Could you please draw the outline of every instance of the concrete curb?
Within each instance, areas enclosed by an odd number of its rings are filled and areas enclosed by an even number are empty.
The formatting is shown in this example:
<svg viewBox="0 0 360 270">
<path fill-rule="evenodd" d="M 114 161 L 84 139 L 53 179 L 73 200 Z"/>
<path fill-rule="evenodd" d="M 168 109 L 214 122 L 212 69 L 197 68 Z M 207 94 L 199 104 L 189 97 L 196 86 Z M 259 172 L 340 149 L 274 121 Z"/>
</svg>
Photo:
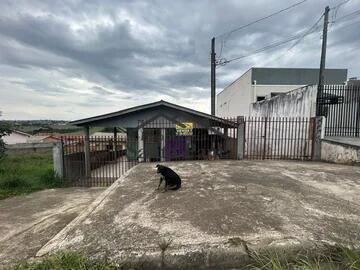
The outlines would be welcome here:
<svg viewBox="0 0 360 270">
<path fill-rule="evenodd" d="M 158 255 L 154 255 L 130 256 L 116 260 L 115 261 L 118 265 L 120 269 L 159 269 L 163 270 L 167 269 L 176 270 L 198 270 L 202 269 L 206 270 L 237 269 L 242 269 L 249 264 L 250 258 L 240 246 L 236 248 L 214 248 L 190 251 L 185 253 L 177 253 L 176 251 L 170 252 L 165 252 L 163 257 L 160 252 Z"/>
<path fill-rule="evenodd" d="M 58 242 L 65 240 L 67 234 L 70 231 L 89 216 L 95 210 L 120 184 L 134 169 L 141 164 L 138 164 L 131 168 L 117 180 L 108 188 L 100 194 L 98 198 L 96 199 L 82 212 L 72 221 L 67 225 L 50 240 L 37 252 L 35 256 L 38 257 L 43 256 L 52 252 Z"/>
</svg>

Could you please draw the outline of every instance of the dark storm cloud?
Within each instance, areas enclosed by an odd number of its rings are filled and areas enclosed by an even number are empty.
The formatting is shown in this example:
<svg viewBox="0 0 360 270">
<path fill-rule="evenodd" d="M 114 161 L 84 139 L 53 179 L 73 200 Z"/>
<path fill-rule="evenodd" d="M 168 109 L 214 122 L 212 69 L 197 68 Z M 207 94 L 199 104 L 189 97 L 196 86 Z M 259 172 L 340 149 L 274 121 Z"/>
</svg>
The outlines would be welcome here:
<svg viewBox="0 0 360 270">
<path fill-rule="evenodd" d="M 211 37 L 285 7 L 298 1 L 262 1 L 258 0 L 246 1 L 229 0 L 225 1 L 189 1 L 129 1 L 107 0 L 87 1 L 83 0 L 69 1 L 8 1 L 0 1 L 0 67 L 6 74 L 10 81 L 43 94 L 59 94 L 80 89 L 87 91 L 94 96 L 85 100 L 88 104 L 99 105 L 98 97 L 102 97 L 101 105 L 112 100 L 103 97 L 113 97 L 116 92 L 126 100 L 131 100 L 130 93 L 136 102 L 144 97 L 156 100 L 161 95 L 191 105 L 190 97 L 194 100 L 207 99 L 209 95 L 209 47 Z M 275 41 L 282 40 L 306 30 L 315 23 L 322 13 L 325 5 L 336 6 L 341 0 L 308 0 L 304 4 L 265 21 L 229 35 L 218 37 L 216 50 L 218 57 L 229 59 L 249 53 Z M 297 46 L 289 52 L 290 43 L 278 48 L 227 65 L 218 69 L 217 84 L 220 90 L 252 66 L 317 67 L 319 62 L 321 26 L 320 22 L 318 32 L 306 38 Z M 357 33 L 358 24 L 339 28 L 354 21 L 349 20 L 331 25 L 329 34 L 328 67 L 349 67 L 349 74 L 360 75 L 358 56 L 338 58 L 341 53 L 351 52 L 359 43 L 360 37 Z M 337 17 L 350 13 L 360 7 L 358 0 L 351 0 L 338 10 Z"/>
</svg>

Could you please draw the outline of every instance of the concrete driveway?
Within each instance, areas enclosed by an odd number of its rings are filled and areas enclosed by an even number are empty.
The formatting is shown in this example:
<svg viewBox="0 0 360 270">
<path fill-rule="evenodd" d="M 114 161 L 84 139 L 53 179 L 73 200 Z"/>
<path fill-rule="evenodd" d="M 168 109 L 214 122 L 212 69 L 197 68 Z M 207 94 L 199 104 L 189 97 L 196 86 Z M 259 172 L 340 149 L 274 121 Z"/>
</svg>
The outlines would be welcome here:
<svg viewBox="0 0 360 270">
<path fill-rule="evenodd" d="M 228 254 L 235 247 L 244 241 L 254 249 L 271 246 L 292 247 L 325 243 L 359 244 L 360 220 L 360 167 L 355 167 L 313 162 L 257 161 L 233 161 L 193 162 L 167 163 L 182 176 L 183 184 L 181 190 L 162 193 L 155 190 L 159 178 L 155 172 L 154 164 L 141 164 L 133 168 L 124 176 L 116 182 L 82 214 L 39 251 L 39 256 L 65 248 L 84 251 L 93 256 L 106 254 L 119 261 L 131 258 L 160 258 L 159 242 L 166 241 L 172 242 L 166 254 L 171 257 L 172 263 L 188 267 L 187 263 L 192 264 L 205 265 L 222 254 Z M 226 255 L 221 255 L 222 261 L 226 261 Z"/>
<path fill-rule="evenodd" d="M 0 264 L 3 264 L 33 257 L 39 249 L 60 231 L 70 222 L 104 190 L 103 188 L 65 188 L 63 189 L 53 189 L 41 191 L 26 195 L 0 200 Z"/>
</svg>

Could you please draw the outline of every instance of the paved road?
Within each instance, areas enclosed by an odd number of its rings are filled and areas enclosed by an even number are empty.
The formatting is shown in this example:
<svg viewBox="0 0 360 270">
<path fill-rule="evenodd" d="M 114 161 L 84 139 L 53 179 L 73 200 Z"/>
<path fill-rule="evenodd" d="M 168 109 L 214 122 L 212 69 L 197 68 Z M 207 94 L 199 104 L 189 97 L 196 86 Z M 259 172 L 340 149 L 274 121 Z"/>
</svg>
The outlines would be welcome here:
<svg viewBox="0 0 360 270">
<path fill-rule="evenodd" d="M 52 189 L 37 192 L 23 196 L 19 196 L 3 200 L 0 200 L 0 264 L 16 261 L 34 256 L 39 249 L 69 223 L 105 189 L 102 188 L 66 188 L 62 189 Z"/>
<path fill-rule="evenodd" d="M 141 164 L 131 169 L 126 176 L 116 182 L 105 192 L 91 206 L 39 251 L 39 256 L 65 248 L 84 251 L 91 255 L 98 256 L 107 251 L 109 256 L 116 259 L 129 258 L 126 256 L 160 256 L 159 241 L 171 238 L 172 242 L 167 254 L 174 254 L 173 259 L 177 260 L 182 253 L 185 260 L 204 258 L 207 260 L 218 253 L 211 253 L 211 249 L 228 252 L 232 242 L 242 239 L 253 248 L 272 246 L 302 246 L 313 243 L 331 243 L 352 244 L 359 239 L 360 223 L 360 167 L 339 165 L 315 162 L 266 161 L 169 162 L 168 165 L 178 172 L 183 181 L 181 190 L 163 193 L 155 191 L 159 178 L 152 163 Z M 200 252 L 199 258 L 185 255 L 193 252 Z"/>
</svg>

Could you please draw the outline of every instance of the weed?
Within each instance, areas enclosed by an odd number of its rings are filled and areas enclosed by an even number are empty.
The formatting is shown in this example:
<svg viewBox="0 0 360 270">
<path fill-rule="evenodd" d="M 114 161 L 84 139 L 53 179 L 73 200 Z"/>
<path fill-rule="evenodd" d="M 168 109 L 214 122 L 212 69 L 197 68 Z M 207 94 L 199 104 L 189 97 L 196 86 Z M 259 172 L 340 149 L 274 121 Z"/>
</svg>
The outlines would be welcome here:
<svg viewBox="0 0 360 270">
<path fill-rule="evenodd" d="M 163 238 L 158 242 L 158 245 L 162 253 L 163 253 L 168 249 L 172 242 L 174 240 L 170 238 L 167 239 Z"/>
<path fill-rule="evenodd" d="M 80 253 L 68 251 L 62 251 L 56 254 L 45 258 L 38 262 L 27 263 L 27 262 L 18 264 L 7 269 L 10 270 L 45 270 L 49 269 L 54 270 L 65 270 L 69 269 L 74 270 L 113 270 L 117 269 L 116 264 L 105 258 L 94 260 L 90 260 Z"/>
<path fill-rule="evenodd" d="M 164 268 L 165 264 L 165 252 L 169 247 L 171 244 L 173 240 L 174 239 L 168 238 L 169 239 L 163 238 L 158 242 L 158 245 L 161 251 L 161 268 Z"/>
<path fill-rule="evenodd" d="M 301 250 L 294 254 L 288 251 L 282 250 L 273 250 L 269 249 L 257 251 L 258 252 L 252 251 L 251 262 L 248 266 L 248 269 L 277 270 L 293 270 L 291 269 L 301 270 L 360 270 L 360 250 L 353 248 L 348 248 L 334 245 L 336 246 L 326 246 L 316 251 L 307 251 Z"/>
</svg>

